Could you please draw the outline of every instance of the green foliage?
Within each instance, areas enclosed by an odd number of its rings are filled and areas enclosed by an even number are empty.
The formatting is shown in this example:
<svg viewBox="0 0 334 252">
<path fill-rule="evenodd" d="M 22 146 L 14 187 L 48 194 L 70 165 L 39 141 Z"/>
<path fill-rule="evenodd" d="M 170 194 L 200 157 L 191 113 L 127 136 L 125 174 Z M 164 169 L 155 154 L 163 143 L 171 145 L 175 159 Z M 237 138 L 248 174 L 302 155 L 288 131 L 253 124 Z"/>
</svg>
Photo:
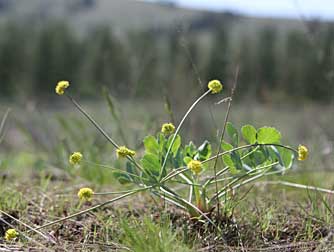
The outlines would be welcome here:
<svg viewBox="0 0 334 252">
<path fill-rule="evenodd" d="M 237 130 L 231 122 L 228 122 L 226 125 L 226 129 L 229 136 L 231 138 L 232 144 L 234 147 L 238 146 L 239 142 L 239 134 Z"/>
<path fill-rule="evenodd" d="M 194 157 L 193 159 L 196 160 L 202 161 L 206 160 L 211 157 L 212 152 L 212 148 L 210 142 L 206 140 L 205 140 L 203 144 L 202 145 L 198 147 L 197 152 Z"/>
<path fill-rule="evenodd" d="M 131 249 L 131 251 L 142 252 L 155 251 L 164 252 L 168 252 L 172 251 L 177 252 L 184 252 L 191 251 L 189 248 L 177 239 L 177 235 L 168 222 L 164 221 L 159 224 L 153 223 L 150 219 L 145 217 L 142 224 L 136 224 L 134 225 L 125 220 L 122 222 L 121 229 L 124 232 L 122 240 L 121 239 L 122 244 Z"/>
<path fill-rule="evenodd" d="M 257 131 L 254 126 L 250 125 L 246 125 L 242 127 L 241 130 L 243 138 L 250 144 L 254 144 L 256 143 L 257 135 Z"/>
<path fill-rule="evenodd" d="M 19 211 L 23 211 L 25 210 L 28 203 L 26 199 L 22 193 L 18 191 L 8 187 L 6 188 L 2 188 L 1 186 L 0 191 L 0 206 L 2 211 L 13 211 L 13 209 L 15 209 Z"/>
<path fill-rule="evenodd" d="M 169 178 L 163 183 L 163 188 L 172 194 L 166 200 L 171 200 L 175 203 L 182 206 L 188 210 L 191 215 L 197 215 L 197 210 L 193 207 L 197 207 L 202 211 L 208 211 L 217 199 L 211 196 L 206 193 L 208 186 L 212 185 L 212 179 L 206 179 L 201 182 L 199 186 L 194 187 L 194 203 L 187 204 L 178 197 L 174 198 L 175 191 L 168 181 L 172 178 L 178 177 L 176 181 L 183 181 L 190 185 L 199 183 L 199 175 L 194 175 L 190 170 L 186 169 L 177 176 L 173 176 L 174 169 L 180 169 L 187 166 L 190 161 L 195 160 L 206 162 L 212 157 L 213 150 L 211 144 L 206 140 L 198 147 L 192 142 L 186 145 L 182 145 L 182 140 L 180 135 L 176 136 L 172 146 L 170 148 L 174 135 L 166 136 L 158 132 L 156 136 L 150 135 L 145 137 L 143 141 L 145 149 L 143 156 L 140 161 L 143 171 L 140 173 L 132 163 L 131 169 L 127 168 L 127 174 L 116 173 L 121 183 L 130 182 L 140 185 L 153 186 L 157 185 L 161 179 Z M 290 148 L 280 144 L 281 135 L 274 127 L 264 127 L 257 129 L 251 125 L 245 125 L 241 129 L 243 140 L 250 144 L 242 145 L 243 141 L 240 141 L 238 129 L 229 121 L 226 125 L 226 131 L 231 142 L 222 141 L 221 147 L 223 151 L 222 160 L 231 176 L 236 179 L 235 183 L 241 178 L 251 178 L 259 175 L 263 176 L 274 173 L 281 173 L 291 167 L 294 155 Z M 212 174 L 212 166 L 205 164 L 208 174 Z M 224 187 L 219 191 L 219 195 L 223 195 L 228 189 Z M 154 195 L 160 195 L 159 189 L 153 188 Z M 171 150 L 170 155 L 166 156 L 169 148 Z M 161 168 L 166 161 L 166 169 Z M 141 177 L 135 179 L 134 175 Z"/>
<path fill-rule="evenodd" d="M 270 127 L 261 127 L 257 132 L 257 142 L 260 144 L 275 144 L 280 143 L 281 137 L 281 133 L 274 128 Z"/>
<path fill-rule="evenodd" d="M 146 136 L 144 140 L 145 151 L 148 153 L 154 154 L 157 155 L 159 154 L 159 150 L 160 148 L 159 144 L 157 140 L 154 136 Z"/>
<path fill-rule="evenodd" d="M 255 169 L 259 166 L 273 164 L 278 162 L 281 167 L 288 169 L 291 167 L 294 155 L 291 151 L 283 147 L 276 147 L 270 144 L 280 144 L 281 136 L 279 131 L 272 127 L 263 127 L 257 130 L 253 125 L 244 125 L 241 129 L 243 139 L 248 143 L 256 147 L 250 147 L 250 150 L 233 151 L 229 154 L 223 155 L 222 159 L 225 165 L 228 166 L 231 173 L 236 174 L 242 172 L 248 172 Z M 234 147 L 238 147 L 222 141 L 222 149 L 225 151 L 231 151 Z M 229 122 L 227 125 L 230 129 L 229 135 L 236 136 L 238 131 Z M 277 165 L 273 165 L 274 168 Z"/>
<path fill-rule="evenodd" d="M 156 177 L 158 177 L 160 173 L 160 164 L 158 155 L 150 154 L 152 153 L 146 153 L 141 160 L 141 163 L 144 169 L 150 174 Z"/>
</svg>

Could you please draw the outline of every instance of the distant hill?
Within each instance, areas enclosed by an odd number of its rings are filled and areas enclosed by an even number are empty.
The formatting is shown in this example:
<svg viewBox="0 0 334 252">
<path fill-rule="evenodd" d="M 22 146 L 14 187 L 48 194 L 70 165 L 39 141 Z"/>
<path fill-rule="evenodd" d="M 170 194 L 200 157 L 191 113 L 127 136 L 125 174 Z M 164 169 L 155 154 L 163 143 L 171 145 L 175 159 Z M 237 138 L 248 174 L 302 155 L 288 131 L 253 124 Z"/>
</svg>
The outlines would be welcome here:
<svg viewBox="0 0 334 252">
<path fill-rule="evenodd" d="M 17 21 L 34 22 L 38 21 L 42 22 L 52 19 L 62 19 L 71 23 L 80 29 L 88 29 L 99 24 L 112 25 L 119 29 L 133 30 L 142 29 L 154 29 L 170 27 L 176 24 L 184 23 L 188 23 L 206 16 L 209 12 L 200 11 L 178 8 L 170 4 L 157 4 L 140 1 L 128 0 L 30 0 L 26 1 L 16 0 L 0 0 L 0 21 L 5 21 L 13 19 Z"/>
<path fill-rule="evenodd" d="M 67 21 L 80 31 L 89 29 L 99 24 L 112 25 L 116 31 L 146 29 L 164 29 L 174 27 L 182 24 L 187 25 L 192 24 L 193 29 L 209 29 L 219 23 L 218 21 L 224 18 L 228 21 L 238 21 L 231 23 L 241 27 L 237 28 L 247 32 L 259 26 L 268 25 L 274 25 L 284 29 L 289 28 L 302 27 L 301 22 L 295 20 L 271 19 L 245 17 L 229 13 L 220 13 L 180 8 L 173 4 L 171 4 L 167 1 L 163 1 L 159 4 L 132 0 L 23 0 L 0 0 L 0 22 L 11 20 L 29 22 L 39 22 L 43 24 L 46 20 L 59 19 Z"/>
</svg>

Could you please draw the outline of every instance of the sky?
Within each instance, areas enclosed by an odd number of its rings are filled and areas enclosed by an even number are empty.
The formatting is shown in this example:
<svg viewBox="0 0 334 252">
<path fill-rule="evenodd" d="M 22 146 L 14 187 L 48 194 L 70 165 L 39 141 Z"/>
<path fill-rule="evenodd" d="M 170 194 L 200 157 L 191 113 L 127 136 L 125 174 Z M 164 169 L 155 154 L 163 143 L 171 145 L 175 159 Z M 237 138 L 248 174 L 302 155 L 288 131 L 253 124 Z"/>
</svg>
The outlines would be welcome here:
<svg viewBox="0 0 334 252">
<path fill-rule="evenodd" d="M 181 6 L 200 9 L 205 9 L 217 11 L 235 11 L 244 14 L 255 16 L 278 17 L 283 17 L 298 18 L 302 15 L 308 18 L 317 18 L 325 20 L 334 20 L 334 0 L 172 0 Z M 155 0 L 147 0 L 150 1 L 157 1 Z"/>
</svg>

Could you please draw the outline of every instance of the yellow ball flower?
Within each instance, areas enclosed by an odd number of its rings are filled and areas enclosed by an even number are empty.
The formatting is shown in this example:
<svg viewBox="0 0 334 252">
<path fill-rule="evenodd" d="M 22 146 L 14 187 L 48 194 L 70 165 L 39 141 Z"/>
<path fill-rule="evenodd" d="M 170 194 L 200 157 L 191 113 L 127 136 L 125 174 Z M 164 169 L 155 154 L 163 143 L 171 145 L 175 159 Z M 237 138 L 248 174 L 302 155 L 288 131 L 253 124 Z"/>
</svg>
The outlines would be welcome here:
<svg viewBox="0 0 334 252">
<path fill-rule="evenodd" d="M 202 170 L 202 165 L 200 161 L 195 160 L 191 160 L 187 165 L 187 166 L 194 174 L 198 175 Z"/>
<path fill-rule="evenodd" d="M 59 95 L 63 95 L 65 91 L 65 89 L 67 89 L 70 85 L 68 81 L 59 81 L 57 84 L 57 85 L 55 89 L 56 93 Z"/>
<path fill-rule="evenodd" d="M 173 133 L 174 133 L 175 129 L 175 126 L 171 123 L 166 123 L 162 125 L 162 127 L 161 132 L 165 135 L 169 135 Z"/>
<path fill-rule="evenodd" d="M 307 159 L 308 155 L 308 150 L 306 146 L 300 145 L 299 144 L 298 151 L 298 159 L 299 161 L 303 161 Z"/>
<path fill-rule="evenodd" d="M 72 165 L 74 165 L 80 163 L 81 159 L 82 161 L 83 155 L 79 152 L 74 152 L 71 156 L 70 154 L 69 161 Z"/>
<path fill-rule="evenodd" d="M 136 152 L 132 150 L 131 150 L 124 146 L 120 146 L 116 151 L 117 157 L 120 158 L 126 158 L 127 156 L 131 156 L 131 157 L 135 156 Z"/>
<path fill-rule="evenodd" d="M 15 239 L 20 234 L 14 229 L 8 229 L 5 234 L 5 239 L 8 241 Z"/>
<path fill-rule="evenodd" d="M 219 80 L 213 80 L 209 82 L 208 85 L 209 90 L 211 90 L 212 94 L 215 94 L 221 92 L 221 91 L 223 88 L 223 86 Z"/>
<path fill-rule="evenodd" d="M 78 196 L 80 200 L 85 201 L 91 201 L 92 197 L 94 193 L 92 189 L 90 188 L 81 188 L 78 193 Z"/>
</svg>

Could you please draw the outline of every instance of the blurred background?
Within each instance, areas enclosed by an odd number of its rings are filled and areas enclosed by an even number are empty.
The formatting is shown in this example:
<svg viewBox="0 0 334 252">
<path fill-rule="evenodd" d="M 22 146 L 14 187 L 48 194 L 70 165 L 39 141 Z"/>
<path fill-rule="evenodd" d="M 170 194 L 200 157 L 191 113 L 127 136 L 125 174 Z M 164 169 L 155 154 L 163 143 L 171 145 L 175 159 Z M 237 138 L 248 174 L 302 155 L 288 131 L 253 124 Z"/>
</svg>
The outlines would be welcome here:
<svg viewBox="0 0 334 252">
<path fill-rule="evenodd" d="M 217 78 L 223 82 L 227 91 L 221 96 L 207 99 L 208 104 L 198 108 L 187 122 L 183 135 L 199 144 L 208 137 L 214 144 L 217 140 L 217 129 L 221 128 L 226 106 L 214 104 L 229 94 L 237 66 L 241 67 L 231 120 L 239 127 L 245 123 L 252 123 L 256 126 L 274 126 L 280 129 L 286 143 L 296 145 L 304 142 L 314 154 L 306 165 L 311 169 L 334 169 L 333 141 L 334 105 L 334 6 L 331 0 L 284 0 L 280 1 L 248 0 L 223 1 L 175 0 L 146 1 L 122 0 L 0 0 L 0 115 L 4 114 L 8 106 L 12 108 L 1 149 L 6 158 L 0 163 L 0 167 L 6 171 L 12 166 L 44 167 L 46 163 L 59 167 L 67 166 L 68 152 L 79 150 L 89 152 L 94 159 L 109 160 L 112 149 L 101 151 L 107 144 L 84 118 L 74 112 L 73 107 L 53 91 L 58 80 L 69 80 L 71 84 L 70 92 L 84 103 L 84 107 L 119 141 L 141 149 L 143 136 L 158 131 L 162 121 L 179 121 L 184 111 L 206 88 L 207 81 Z M 110 96 L 115 110 L 110 112 L 105 98 L 107 92 Z M 170 105 L 174 115 L 165 110 L 166 104 Z M 115 124 L 115 111 L 119 116 Z M 120 134 L 120 128 L 127 132 Z"/>
<path fill-rule="evenodd" d="M 118 97 L 130 98 L 147 97 L 160 99 L 167 93 L 182 101 L 191 89 L 194 94 L 201 92 L 205 85 L 198 87 L 198 77 L 204 82 L 218 77 L 228 85 L 237 65 L 241 67 L 238 95 L 264 102 L 306 100 L 329 104 L 333 101 L 334 89 L 334 59 L 333 52 L 334 26 L 332 22 L 334 18 L 334 8 L 330 0 L 316 1 L 312 0 L 302 1 L 291 0 L 271 1 L 258 0 L 250 2 L 245 0 L 231 1 L 165 0 L 157 1 L 111 0 L 0 0 L 0 91 L 1 99 L 14 101 L 18 99 L 44 99 L 54 95 L 54 86 L 57 81 L 63 79 L 70 80 L 75 87 L 76 92 L 88 98 L 99 96 L 100 86 L 106 86 Z"/>
</svg>

